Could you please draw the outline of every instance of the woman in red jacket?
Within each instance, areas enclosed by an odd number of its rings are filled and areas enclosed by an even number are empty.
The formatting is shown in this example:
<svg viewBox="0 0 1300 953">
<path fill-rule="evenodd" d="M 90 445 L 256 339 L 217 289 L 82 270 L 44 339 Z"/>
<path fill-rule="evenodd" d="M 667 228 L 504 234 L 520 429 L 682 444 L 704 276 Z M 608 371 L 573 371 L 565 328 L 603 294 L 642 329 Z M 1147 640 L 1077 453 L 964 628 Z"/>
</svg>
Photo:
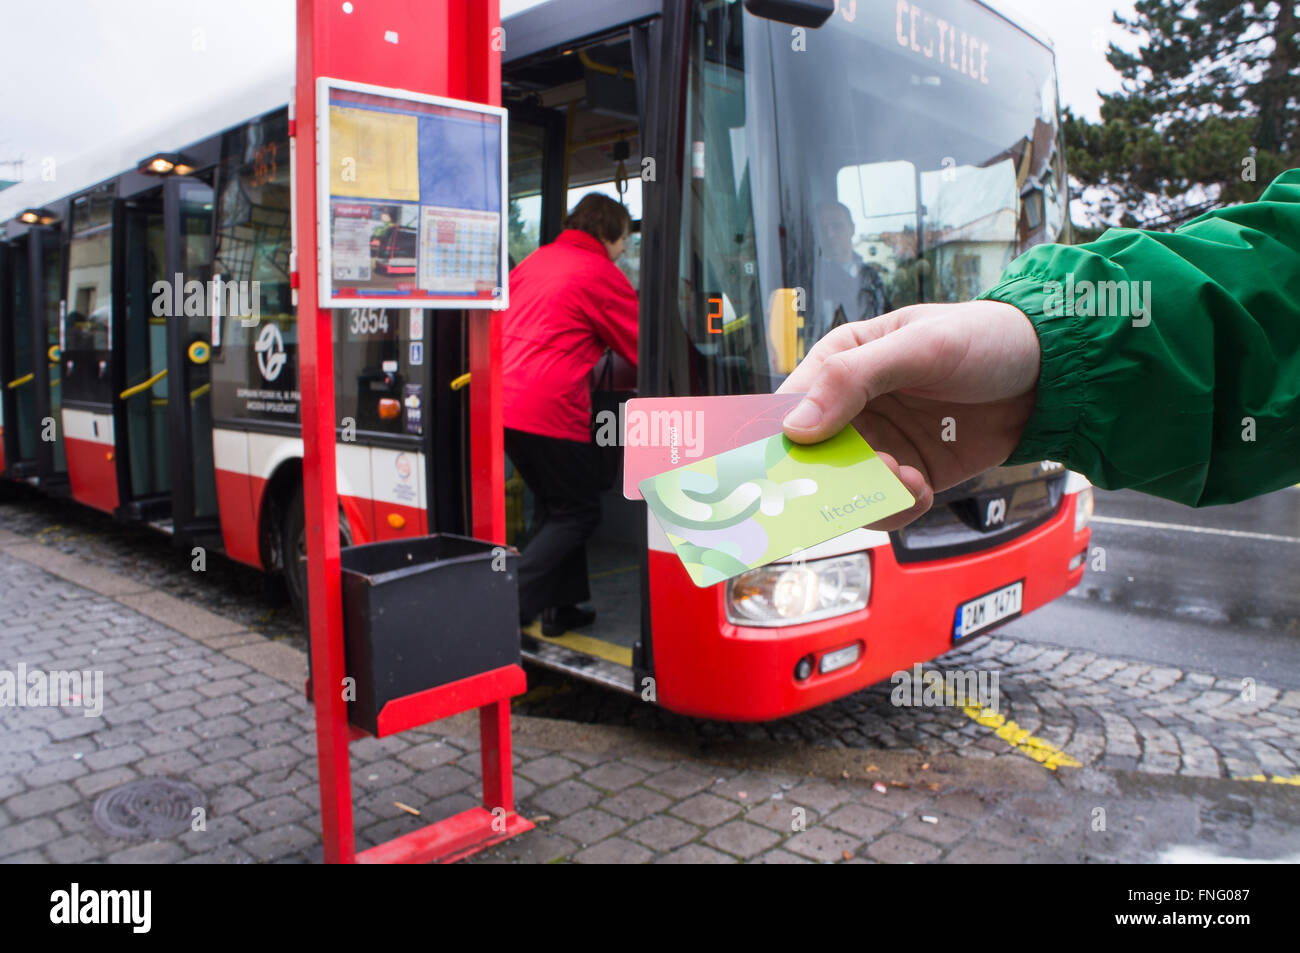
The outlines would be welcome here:
<svg viewBox="0 0 1300 953">
<path fill-rule="evenodd" d="M 595 193 L 585 196 L 569 215 L 558 239 L 527 256 L 510 274 L 510 307 L 504 314 L 502 343 L 505 450 L 535 498 L 535 534 L 524 549 L 519 564 L 520 623 L 527 626 L 541 613 L 543 633 L 549 636 L 593 622 L 595 613 L 577 605 L 590 599 L 585 545 L 601 518 L 596 450 L 591 441 L 590 375 L 607 346 L 635 367 L 637 356 L 637 293 L 614 262 L 624 251 L 631 224 L 626 208 L 608 197 Z"/>
</svg>

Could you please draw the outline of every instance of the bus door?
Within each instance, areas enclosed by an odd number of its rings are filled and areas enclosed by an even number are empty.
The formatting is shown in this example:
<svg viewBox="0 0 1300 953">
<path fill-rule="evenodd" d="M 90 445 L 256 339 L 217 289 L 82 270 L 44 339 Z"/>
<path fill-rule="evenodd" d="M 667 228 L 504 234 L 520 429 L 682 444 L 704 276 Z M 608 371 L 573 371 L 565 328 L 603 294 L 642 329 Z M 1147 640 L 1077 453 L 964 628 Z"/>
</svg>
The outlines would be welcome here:
<svg viewBox="0 0 1300 953">
<path fill-rule="evenodd" d="M 635 26 L 584 44 L 568 44 L 502 67 L 510 118 L 509 165 L 509 250 L 515 265 L 540 245 L 555 239 L 569 210 L 587 193 L 599 192 L 624 203 L 634 224 L 626 255 L 618 263 L 635 288 L 638 284 L 639 234 L 643 156 L 653 154 L 642 141 L 644 85 L 650 61 L 645 29 Z M 631 693 L 640 682 L 637 674 L 650 670 L 648 633 L 644 618 L 643 577 L 646 558 L 646 526 L 643 505 L 622 498 L 620 473 L 614 487 L 602 496 L 602 522 L 587 545 L 588 573 L 595 622 L 574 632 L 545 631 L 540 620 L 524 630 L 523 653 L 532 662 Z M 511 465 L 507 467 L 507 537 L 526 549 L 535 525 L 531 496 Z"/>
<path fill-rule="evenodd" d="M 2 358 L 6 414 L 13 418 L 5 421 L 5 458 L 10 465 L 8 476 L 23 478 L 57 492 L 60 485 L 66 485 L 66 461 L 62 437 L 60 372 L 59 365 L 59 316 L 62 274 L 62 248 L 57 227 L 35 226 L 9 244 L 3 265 L 7 300 L 4 307 Z"/>
<path fill-rule="evenodd" d="M 554 241 L 562 229 L 562 222 L 567 212 L 564 201 L 566 118 L 562 110 L 545 108 L 533 103 L 509 103 L 508 174 L 508 257 L 511 270 L 542 245 Z M 508 543 L 517 544 L 524 532 L 532 509 L 530 494 L 507 455 L 505 477 L 506 507 L 506 538 Z"/>
<path fill-rule="evenodd" d="M 114 277 L 120 285 L 120 293 L 114 293 L 112 376 L 118 503 L 117 516 L 157 523 L 166 529 L 170 515 L 171 466 L 168 421 L 169 398 L 177 389 L 169 379 L 167 346 L 170 319 L 155 314 L 155 284 L 162 281 L 174 302 L 173 278 L 167 274 L 163 191 L 160 187 L 122 201 L 117 210 Z"/>
<path fill-rule="evenodd" d="M 213 447 L 210 357 L 210 324 L 214 191 L 211 185 L 201 179 L 172 177 L 165 183 L 164 230 L 166 234 L 166 271 L 175 282 L 175 274 L 183 275 L 182 304 L 178 309 L 174 292 L 171 307 L 149 308 L 149 320 L 155 320 L 154 311 L 161 310 L 167 315 L 165 333 L 153 332 L 149 338 L 149 355 L 154 367 L 157 361 L 155 347 L 164 348 L 163 366 L 170 369 L 165 392 L 155 385 L 154 394 L 165 393 L 169 453 L 172 527 L 177 545 L 186 548 L 193 543 L 212 545 L 220 540 Z M 197 295 L 201 295 L 203 306 L 199 307 Z"/>
<path fill-rule="evenodd" d="M 34 482 L 37 470 L 38 419 L 36 413 L 36 378 L 33 357 L 32 321 L 33 291 L 31 252 L 32 243 L 40 238 L 30 231 L 5 244 L 3 325 L 0 329 L 0 379 L 3 383 L 3 445 L 6 476 L 12 479 L 25 479 Z"/>
<path fill-rule="evenodd" d="M 70 204 L 66 286 L 60 326 L 61 366 L 59 370 L 63 430 L 69 481 L 73 499 L 111 514 L 119 504 L 116 474 L 110 340 L 113 327 L 113 212 L 116 202 L 115 182 L 74 197 Z"/>
<path fill-rule="evenodd" d="M 33 260 L 32 357 L 35 415 L 37 430 L 36 454 L 40 486 L 48 491 L 65 492 L 68 485 L 66 454 L 63 436 L 60 325 L 63 306 L 62 287 L 64 251 L 59 230 L 43 226 L 31 232 L 30 241 Z"/>
</svg>

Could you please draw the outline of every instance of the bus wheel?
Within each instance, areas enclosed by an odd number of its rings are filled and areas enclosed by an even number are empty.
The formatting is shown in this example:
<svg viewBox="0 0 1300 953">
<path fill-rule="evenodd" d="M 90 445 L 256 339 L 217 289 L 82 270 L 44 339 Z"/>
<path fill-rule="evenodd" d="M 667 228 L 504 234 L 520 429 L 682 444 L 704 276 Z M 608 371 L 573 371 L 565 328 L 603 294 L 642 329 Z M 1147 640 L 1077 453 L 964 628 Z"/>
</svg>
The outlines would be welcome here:
<svg viewBox="0 0 1300 953">
<path fill-rule="evenodd" d="M 294 491 L 283 512 L 283 521 L 280 536 L 281 556 L 284 578 L 291 602 L 305 623 L 308 622 L 305 526 L 305 514 L 302 489 L 298 487 Z M 340 511 L 339 518 L 340 535 L 339 539 L 340 547 L 345 548 L 352 545 L 352 534 L 344 514 Z"/>
</svg>

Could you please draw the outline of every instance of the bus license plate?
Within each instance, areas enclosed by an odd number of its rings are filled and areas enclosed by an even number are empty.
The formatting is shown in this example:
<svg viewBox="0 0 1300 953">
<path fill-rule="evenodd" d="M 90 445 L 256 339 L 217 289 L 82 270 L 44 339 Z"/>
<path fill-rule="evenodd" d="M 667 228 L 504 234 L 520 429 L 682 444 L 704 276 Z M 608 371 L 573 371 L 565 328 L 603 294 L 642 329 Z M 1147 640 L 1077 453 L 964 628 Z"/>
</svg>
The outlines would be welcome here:
<svg viewBox="0 0 1300 953">
<path fill-rule="evenodd" d="M 954 642 L 967 637 L 1004 620 L 1021 614 L 1022 604 L 1023 582 L 1020 581 L 960 605 L 957 609 L 954 622 Z"/>
</svg>

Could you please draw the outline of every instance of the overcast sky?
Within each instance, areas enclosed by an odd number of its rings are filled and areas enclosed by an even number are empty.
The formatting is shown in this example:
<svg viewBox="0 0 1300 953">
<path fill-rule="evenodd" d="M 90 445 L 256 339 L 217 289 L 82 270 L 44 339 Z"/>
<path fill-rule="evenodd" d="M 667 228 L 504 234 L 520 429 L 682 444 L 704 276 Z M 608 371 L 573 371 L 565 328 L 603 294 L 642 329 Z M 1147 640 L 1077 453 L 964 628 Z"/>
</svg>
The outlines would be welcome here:
<svg viewBox="0 0 1300 953">
<path fill-rule="evenodd" d="M 204 103 L 260 77 L 292 68 L 295 2 L 286 0 L 39 0 L 4 4 L 5 52 L 0 64 L 0 161 L 26 157 L 26 177 L 36 177 L 44 157 L 63 162 L 95 147 L 98 142 L 149 129 L 169 117 L 202 109 Z M 1103 58 L 1107 41 L 1128 37 L 1110 22 L 1114 10 L 1131 15 L 1131 0 L 990 0 L 991 5 L 1012 17 L 1035 21 L 1055 42 L 1062 102 L 1082 114 L 1096 119 L 1099 102 L 1095 91 L 1118 89 L 1119 79 Z M 501 0 L 503 16 L 535 4 L 536 0 Z M 0 178 L 10 178 L 8 167 L 0 163 Z M 869 4 L 893 0 L 858 0 Z"/>
</svg>

